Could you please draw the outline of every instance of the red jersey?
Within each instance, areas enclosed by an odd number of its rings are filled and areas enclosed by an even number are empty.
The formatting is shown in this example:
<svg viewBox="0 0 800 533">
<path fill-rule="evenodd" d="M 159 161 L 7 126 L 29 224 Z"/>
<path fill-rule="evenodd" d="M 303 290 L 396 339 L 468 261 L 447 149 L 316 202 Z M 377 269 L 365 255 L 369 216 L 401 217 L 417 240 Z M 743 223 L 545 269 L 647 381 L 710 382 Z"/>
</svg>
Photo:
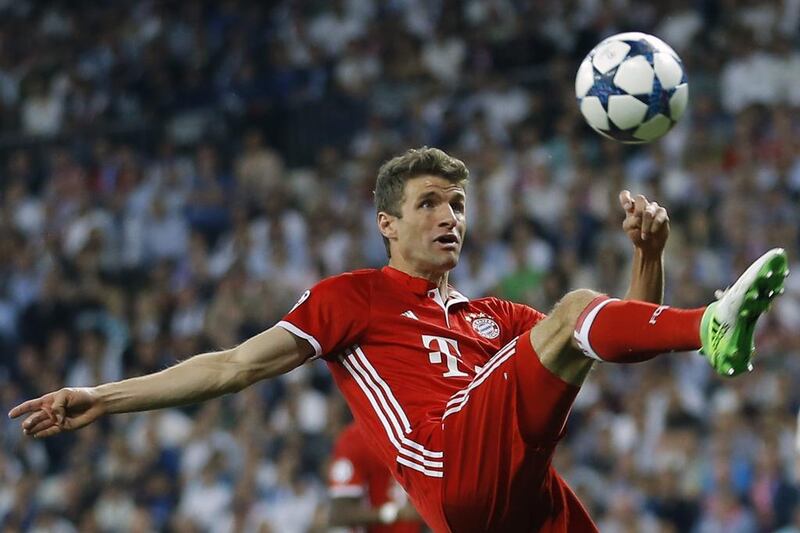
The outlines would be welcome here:
<svg viewBox="0 0 800 533">
<path fill-rule="evenodd" d="M 442 300 L 437 287 L 429 281 L 411 276 L 388 266 L 378 270 L 360 270 L 325 279 L 306 292 L 278 326 L 308 341 L 314 348 L 316 356 L 325 359 L 362 432 L 386 465 L 393 465 L 393 474 L 412 497 L 420 498 L 444 475 L 444 457 L 441 444 L 441 426 L 449 398 L 471 383 L 482 366 L 508 343 L 532 327 L 545 316 L 529 307 L 495 298 L 468 299 L 450 287 L 447 302 Z M 415 498 L 414 505 L 424 515 L 426 504 Z M 462 402 L 450 409 L 463 408 Z"/>
<path fill-rule="evenodd" d="M 340 434 L 334 447 L 332 460 L 329 472 L 329 490 L 331 498 L 344 497 L 364 498 L 371 508 L 377 508 L 391 501 L 401 508 L 407 504 L 407 495 L 394 479 L 389 471 L 372 450 L 355 424 L 351 424 Z M 369 533 L 420 533 L 421 523 L 405 521 L 387 525 L 374 525 L 364 529 Z"/>
</svg>

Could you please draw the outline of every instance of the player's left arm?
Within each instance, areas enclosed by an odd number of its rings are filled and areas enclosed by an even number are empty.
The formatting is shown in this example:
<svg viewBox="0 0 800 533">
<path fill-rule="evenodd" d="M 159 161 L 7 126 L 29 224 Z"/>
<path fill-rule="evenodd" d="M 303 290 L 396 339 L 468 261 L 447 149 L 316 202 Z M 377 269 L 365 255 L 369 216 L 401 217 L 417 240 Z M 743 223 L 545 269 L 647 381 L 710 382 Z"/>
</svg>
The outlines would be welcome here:
<svg viewBox="0 0 800 533">
<path fill-rule="evenodd" d="M 670 232 L 669 219 L 666 209 L 655 202 L 648 201 L 646 197 L 640 194 L 632 197 L 630 191 L 624 190 L 619 193 L 620 204 L 625 212 L 623 228 L 634 246 L 631 280 L 625 299 L 639 300 L 659 304 L 663 302 L 664 284 L 663 252 Z"/>
</svg>

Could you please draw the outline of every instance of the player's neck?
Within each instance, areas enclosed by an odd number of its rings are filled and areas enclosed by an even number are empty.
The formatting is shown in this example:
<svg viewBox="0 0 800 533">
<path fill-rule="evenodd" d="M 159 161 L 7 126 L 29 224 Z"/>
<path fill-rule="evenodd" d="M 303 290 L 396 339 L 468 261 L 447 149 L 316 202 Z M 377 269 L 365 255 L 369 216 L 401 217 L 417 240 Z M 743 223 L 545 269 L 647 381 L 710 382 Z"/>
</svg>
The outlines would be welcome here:
<svg viewBox="0 0 800 533">
<path fill-rule="evenodd" d="M 389 260 L 389 266 L 413 277 L 425 279 L 434 284 L 438 289 L 443 301 L 446 301 L 448 297 L 448 286 L 449 272 L 431 271 L 426 271 L 416 268 L 403 261 L 398 261 L 393 258 Z"/>
</svg>

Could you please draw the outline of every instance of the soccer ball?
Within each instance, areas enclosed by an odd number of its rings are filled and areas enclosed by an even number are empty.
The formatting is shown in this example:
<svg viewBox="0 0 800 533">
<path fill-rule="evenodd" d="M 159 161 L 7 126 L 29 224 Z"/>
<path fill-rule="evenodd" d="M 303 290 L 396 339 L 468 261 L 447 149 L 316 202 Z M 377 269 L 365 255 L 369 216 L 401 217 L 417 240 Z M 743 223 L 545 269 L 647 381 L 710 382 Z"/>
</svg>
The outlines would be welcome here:
<svg viewBox="0 0 800 533">
<path fill-rule="evenodd" d="M 681 117 L 686 109 L 688 98 L 688 84 L 681 60 L 673 49 L 656 36 L 638 32 L 628 32 L 612 36 L 599 43 L 584 59 L 577 72 L 575 86 L 576 94 L 581 113 L 592 128 L 604 136 L 625 143 L 637 144 L 650 142 L 666 134 Z"/>
</svg>

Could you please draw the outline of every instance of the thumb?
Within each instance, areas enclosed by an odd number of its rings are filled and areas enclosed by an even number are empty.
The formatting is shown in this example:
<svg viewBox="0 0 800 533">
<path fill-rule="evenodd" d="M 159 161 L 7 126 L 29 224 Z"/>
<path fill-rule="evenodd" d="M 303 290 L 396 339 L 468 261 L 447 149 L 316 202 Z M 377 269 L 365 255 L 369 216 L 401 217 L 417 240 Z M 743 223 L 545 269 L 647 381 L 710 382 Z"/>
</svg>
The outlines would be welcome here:
<svg viewBox="0 0 800 533">
<path fill-rule="evenodd" d="M 68 390 L 62 390 L 57 392 L 53 400 L 53 403 L 51 409 L 58 425 L 62 425 L 65 418 L 69 392 Z"/>
</svg>

